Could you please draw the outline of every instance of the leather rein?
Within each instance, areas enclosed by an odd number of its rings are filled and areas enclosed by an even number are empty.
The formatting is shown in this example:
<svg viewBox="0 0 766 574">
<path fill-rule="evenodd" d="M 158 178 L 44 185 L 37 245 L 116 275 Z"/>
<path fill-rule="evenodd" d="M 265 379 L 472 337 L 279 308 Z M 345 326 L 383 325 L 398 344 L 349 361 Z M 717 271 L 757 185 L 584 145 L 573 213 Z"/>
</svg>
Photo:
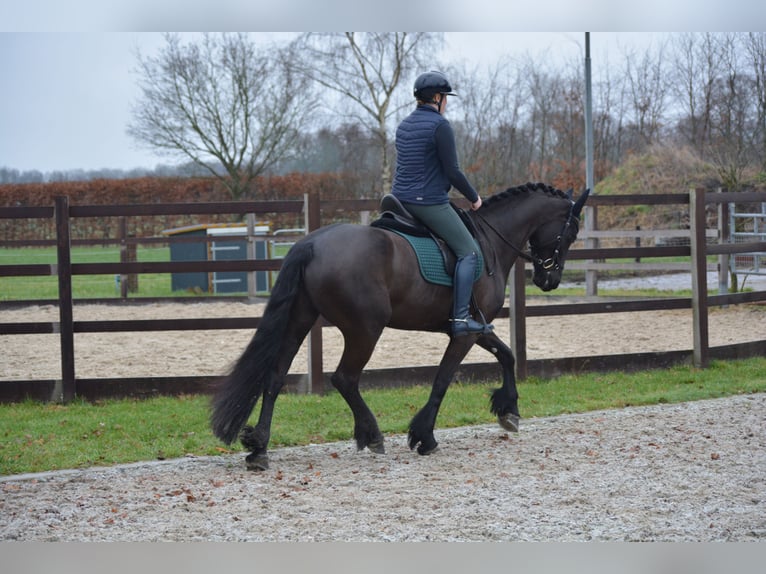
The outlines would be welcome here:
<svg viewBox="0 0 766 574">
<path fill-rule="evenodd" d="M 474 212 L 479 219 L 501 239 L 504 243 L 510 247 L 522 258 L 547 270 L 554 268 L 558 269 L 560 266 L 558 259 L 561 241 L 572 222 L 574 216 L 573 211 L 574 203 L 571 204 L 567 219 L 561 231 L 554 240 L 544 245 L 548 245 L 554 241 L 558 243 L 557 244 L 552 257 L 548 258 L 544 260 L 534 254 L 536 248 L 530 244 L 531 254 L 526 252 L 511 242 L 501 233 L 478 211 Z"/>
</svg>

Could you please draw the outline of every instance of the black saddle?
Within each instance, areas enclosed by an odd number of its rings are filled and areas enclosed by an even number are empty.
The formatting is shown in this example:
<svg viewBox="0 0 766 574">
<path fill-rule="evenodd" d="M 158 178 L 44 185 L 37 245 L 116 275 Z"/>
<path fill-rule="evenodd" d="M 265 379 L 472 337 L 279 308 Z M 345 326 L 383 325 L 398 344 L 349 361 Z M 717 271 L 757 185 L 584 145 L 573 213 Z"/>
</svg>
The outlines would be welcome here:
<svg viewBox="0 0 766 574">
<path fill-rule="evenodd" d="M 370 226 L 397 231 L 402 233 L 419 237 L 432 237 L 436 239 L 434 235 L 423 223 L 416 219 L 394 195 L 390 194 L 385 194 L 380 203 L 380 217 L 372 222 Z"/>
<path fill-rule="evenodd" d="M 383 196 L 380 205 L 380 217 L 371 223 L 370 226 L 398 231 L 403 233 L 420 237 L 431 237 L 439 243 L 444 241 L 437 236 L 426 226 L 411 214 L 401 202 L 392 194 L 387 194 Z M 475 226 L 464 210 L 451 203 L 450 204 L 466 226 L 473 237 L 477 237 Z"/>
</svg>

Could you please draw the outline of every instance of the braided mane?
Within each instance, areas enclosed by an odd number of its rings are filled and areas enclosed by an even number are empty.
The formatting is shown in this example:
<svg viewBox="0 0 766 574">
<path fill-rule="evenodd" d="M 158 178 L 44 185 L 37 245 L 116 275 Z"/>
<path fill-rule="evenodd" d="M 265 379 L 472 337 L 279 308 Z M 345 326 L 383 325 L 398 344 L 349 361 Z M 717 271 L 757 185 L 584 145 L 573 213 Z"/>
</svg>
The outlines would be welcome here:
<svg viewBox="0 0 766 574">
<path fill-rule="evenodd" d="M 497 202 L 505 200 L 513 196 L 517 196 L 522 193 L 541 192 L 550 194 L 553 196 L 565 199 L 569 199 L 567 195 L 562 191 L 542 182 L 533 183 L 529 182 L 518 186 L 510 187 L 503 191 L 496 193 L 485 200 L 483 204 L 491 205 Z"/>
</svg>

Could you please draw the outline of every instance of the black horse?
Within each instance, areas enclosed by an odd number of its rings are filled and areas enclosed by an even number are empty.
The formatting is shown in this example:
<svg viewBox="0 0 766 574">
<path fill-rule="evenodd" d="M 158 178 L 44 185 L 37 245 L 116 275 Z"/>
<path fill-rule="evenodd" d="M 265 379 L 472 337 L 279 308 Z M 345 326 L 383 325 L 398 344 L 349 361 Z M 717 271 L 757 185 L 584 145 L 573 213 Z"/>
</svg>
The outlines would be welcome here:
<svg viewBox="0 0 766 574">
<path fill-rule="evenodd" d="M 284 260 L 257 331 L 227 377 L 218 382 L 212 401 L 211 425 L 215 435 L 228 445 L 239 436 L 242 443 L 251 452 L 245 460 L 249 469 L 268 469 L 267 451 L 274 405 L 294 356 L 320 314 L 340 330 L 344 338 L 344 350 L 331 382 L 348 404 L 354 415 L 354 435 L 358 448 L 384 453 L 384 438 L 373 415 L 359 392 L 359 378 L 384 328 L 450 333 L 449 320 L 452 302 L 452 288 L 424 281 L 413 248 L 401 235 L 373 226 L 337 224 L 318 229 L 296 243 Z M 482 248 L 486 267 L 474 287 L 474 306 L 490 323 L 504 305 L 506 283 L 511 267 L 520 255 L 534 263 L 533 282 L 545 292 L 557 288 L 569 247 L 577 236 L 580 213 L 590 190 L 586 190 L 574 203 L 571 190 L 566 194 L 542 183 L 526 184 L 490 196 L 478 211 L 468 213 Z M 433 383 L 430 398 L 409 424 L 408 446 L 422 454 L 432 453 L 437 445 L 433 432 L 439 407 L 458 366 L 475 343 L 495 355 L 503 370 L 503 385 L 491 396 L 491 410 L 505 429 L 517 432 L 519 416 L 513 352 L 496 334 L 490 332 L 450 338 Z M 263 399 L 257 426 L 244 426 L 261 395 Z M 529 243 L 530 255 L 521 250 Z"/>
</svg>

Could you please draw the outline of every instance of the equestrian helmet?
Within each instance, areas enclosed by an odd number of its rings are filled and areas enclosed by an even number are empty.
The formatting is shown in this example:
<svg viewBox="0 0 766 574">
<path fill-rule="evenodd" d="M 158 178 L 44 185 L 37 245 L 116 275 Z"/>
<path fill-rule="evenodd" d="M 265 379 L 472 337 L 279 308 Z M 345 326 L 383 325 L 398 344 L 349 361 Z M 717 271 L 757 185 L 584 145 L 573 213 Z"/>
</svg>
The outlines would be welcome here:
<svg viewBox="0 0 766 574">
<path fill-rule="evenodd" d="M 419 75 L 415 81 L 413 89 L 414 96 L 419 100 L 428 101 L 432 99 L 435 94 L 455 95 L 449 82 L 445 75 L 441 72 L 437 71 L 429 71 Z"/>
</svg>

